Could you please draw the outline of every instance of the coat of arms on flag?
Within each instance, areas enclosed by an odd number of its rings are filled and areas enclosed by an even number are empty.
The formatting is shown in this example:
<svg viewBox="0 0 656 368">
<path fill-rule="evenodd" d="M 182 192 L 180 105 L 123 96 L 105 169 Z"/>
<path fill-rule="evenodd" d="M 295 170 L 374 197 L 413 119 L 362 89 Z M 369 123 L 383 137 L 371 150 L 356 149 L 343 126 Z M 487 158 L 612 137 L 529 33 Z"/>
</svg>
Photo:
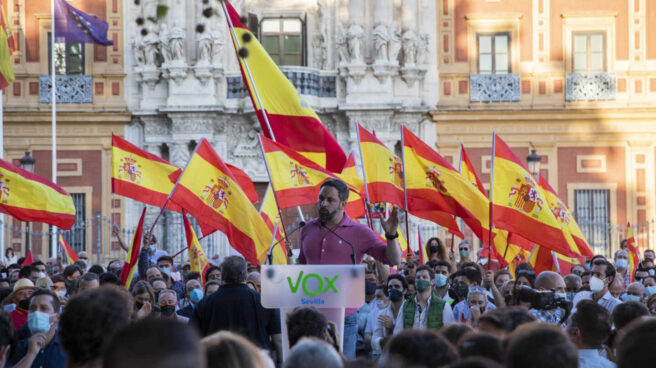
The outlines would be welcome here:
<svg viewBox="0 0 656 368">
<path fill-rule="evenodd" d="M 207 204 L 220 212 L 227 208 L 231 191 L 229 188 L 230 184 L 226 178 L 222 177 L 218 177 L 217 179 L 211 179 L 209 183 L 205 187 L 200 198 Z"/>
<path fill-rule="evenodd" d="M 402 188 L 403 186 L 403 165 L 401 161 L 397 156 L 389 157 L 390 167 L 389 165 L 390 178 L 391 182 L 396 186 Z"/>
<path fill-rule="evenodd" d="M 529 178 L 525 176 L 523 181 L 517 178 L 515 184 L 511 189 L 509 195 L 509 205 L 529 214 L 531 214 L 537 206 L 537 213 L 542 209 L 542 201 L 536 188 L 532 185 L 532 181 Z M 537 217 L 536 213 L 535 217 Z"/>
<path fill-rule="evenodd" d="M 120 158 L 120 162 L 118 178 L 139 184 L 141 183 L 141 179 L 142 173 L 141 166 L 138 162 L 137 158 L 131 155 Z"/>
<path fill-rule="evenodd" d="M 435 168 L 431 166 L 427 169 L 426 174 L 426 182 L 427 182 L 426 186 L 430 188 L 432 186 L 441 193 L 448 195 L 448 191 L 444 185 L 444 181 L 440 179 L 440 175 L 441 175 L 440 171 Z"/>
<path fill-rule="evenodd" d="M 290 171 L 290 176 L 295 186 L 303 186 L 312 184 L 307 172 L 305 168 L 298 164 L 293 161 L 290 161 L 291 168 Z"/>
<path fill-rule="evenodd" d="M 6 177 L 5 176 L 4 174 L 0 173 L 0 200 L 3 204 L 8 202 L 8 198 L 10 191 L 9 182 L 10 184 L 10 179 Z"/>
</svg>

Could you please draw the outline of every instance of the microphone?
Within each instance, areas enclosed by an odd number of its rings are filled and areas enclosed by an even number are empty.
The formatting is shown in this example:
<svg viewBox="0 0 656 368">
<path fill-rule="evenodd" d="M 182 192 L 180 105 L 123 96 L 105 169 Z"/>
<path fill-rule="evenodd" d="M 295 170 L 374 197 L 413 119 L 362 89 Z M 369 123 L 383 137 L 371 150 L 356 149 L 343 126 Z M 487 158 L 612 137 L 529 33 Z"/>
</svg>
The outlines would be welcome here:
<svg viewBox="0 0 656 368">
<path fill-rule="evenodd" d="M 302 228 L 306 224 L 304 221 L 300 221 L 298 227 L 297 227 L 279 241 L 276 242 L 271 246 L 267 256 L 268 262 L 270 266 L 272 264 L 273 254 L 274 247 L 283 241 L 288 240 L 288 236 L 292 234 Z M 274 236 L 275 238 L 275 233 Z"/>
<path fill-rule="evenodd" d="M 356 257 L 355 250 L 353 244 L 338 234 L 326 225 L 324 221 L 320 221 L 320 225 L 329 231 L 348 244 L 351 248 L 352 252 L 351 256 L 352 260 L 352 262 L 355 266 L 356 262 Z"/>
</svg>

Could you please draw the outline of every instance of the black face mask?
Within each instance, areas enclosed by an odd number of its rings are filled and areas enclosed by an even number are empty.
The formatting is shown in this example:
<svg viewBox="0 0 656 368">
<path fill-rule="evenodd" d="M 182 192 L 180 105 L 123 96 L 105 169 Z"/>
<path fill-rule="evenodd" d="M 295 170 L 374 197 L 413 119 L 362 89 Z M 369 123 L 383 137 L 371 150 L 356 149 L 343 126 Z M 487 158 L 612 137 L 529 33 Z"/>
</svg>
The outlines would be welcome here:
<svg viewBox="0 0 656 368">
<path fill-rule="evenodd" d="M 20 309 L 27 310 L 29 309 L 30 302 L 29 298 L 27 298 L 20 301 L 19 300 L 18 306 Z"/>
<path fill-rule="evenodd" d="M 391 289 L 388 291 L 389 297 L 389 298 L 392 302 L 396 302 L 400 301 L 403 297 L 403 293 L 400 291 L 396 289 Z"/>
<path fill-rule="evenodd" d="M 135 306 L 136 310 L 140 310 L 143 307 L 144 303 L 140 302 L 135 302 Z"/>
<path fill-rule="evenodd" d="M 175 314 L 175 306 L 170 305 L 167 305 L 160 307 L 161 313 L 164 316 L 169 316 L 173 315 L 174 312 Z"/>
<path fill-rule="evenodd" d="M 376 290 L 376 285 L 375 283 L 367 282 L 365 284 L 365 294 L 367 295 L 371 295 L 375 294 Z"/>
<path fill-rule="evenodd" d="M 429 247 L 430 252 L 433 253 L 437 253 L 439 249 L 439 247 L 435 245 L 433 245 Z"/>
</svg>

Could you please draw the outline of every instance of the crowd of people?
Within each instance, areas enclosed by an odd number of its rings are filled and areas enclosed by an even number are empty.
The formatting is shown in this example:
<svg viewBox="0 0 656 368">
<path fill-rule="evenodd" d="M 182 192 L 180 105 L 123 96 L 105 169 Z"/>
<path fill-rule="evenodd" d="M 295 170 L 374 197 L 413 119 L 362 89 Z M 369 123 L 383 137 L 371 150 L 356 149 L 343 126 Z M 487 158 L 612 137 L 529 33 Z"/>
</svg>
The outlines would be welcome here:
<svg viewBox="0 0 656 368">
<path fill-rule="evenodd" d="M 366 269 L 365 304 L 356 312 L 357 336 L 355 356 L 347 357 L 342 353 L 339 330 L 315 307 L 298 307 L 282 317 L 279 311 L 261 306 L 259 269 L 239 256 L 230 256 L 206 269 L 203 275 L 177 263 L 157 247 L 154 236 L 146 234 L 138 271 L 128 290 L 120 284 L 121 261 L 90 265 L 84 251 L 77 262 L 62 268 L 55 259 L 24 265 L 24 258 L 16 259 L 9 248 L 4 261 L 16 261 L 1 268 L 0 291 L 3 309 L 0 313 L 0 366 L 15 367 L 333 367 L 631 367 L 650 366 L 651 356 L 650 346 L 656 336 L 656 294 L 654 252 L 648 249 L 634 274 L 630 275 L 627 250 L 619 249 L 611 260 L 598 256 L 563 273 L 546 271 L 536 274 L 528 263 L 520 263 L 513 274 L 506 269 L 492 271 L 483 266 L 487 260 L 472 261 L 470 245 L 464 240 L 458 248 L 459 257 L 447 252 L 441 241 L 434 237 L 425 245 L 429 260 L 421 265 L 412 256 L 393 269 L 370 257 L 362 259 Z M 283 360 L 281 321 L 286 325 L 290 350 Z"/>
</svg>

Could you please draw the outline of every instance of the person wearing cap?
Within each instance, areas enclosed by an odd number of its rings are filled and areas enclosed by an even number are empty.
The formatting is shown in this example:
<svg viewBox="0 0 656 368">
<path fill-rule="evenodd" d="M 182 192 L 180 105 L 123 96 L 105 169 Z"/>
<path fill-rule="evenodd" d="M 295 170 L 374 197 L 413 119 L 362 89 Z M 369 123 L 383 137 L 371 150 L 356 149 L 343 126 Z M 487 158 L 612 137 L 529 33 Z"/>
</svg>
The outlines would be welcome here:
<svg viewBox="0 0 656 368">
<path fill-rule="evenodd" d="M 54 286 L 53 281 L 49 278 L 51 277 L 44 276 L 46 277 L 42 277 L 36 280 L 35 286 L 38 288 L 46 288 L 50 289 Z"/>
<path fill-rule="evenodd" d="M 11 313 L 11 317 L 16 331 L 20 329 L 27 322 L 30 297 L 36 288 L 35 287 L 33 282 L 25 277 L 17 281 L 14 285 L 13 291 L 9 295 L 7 299 L 10 303 L 15 304 L 16 308 Z"/>
</svg>

